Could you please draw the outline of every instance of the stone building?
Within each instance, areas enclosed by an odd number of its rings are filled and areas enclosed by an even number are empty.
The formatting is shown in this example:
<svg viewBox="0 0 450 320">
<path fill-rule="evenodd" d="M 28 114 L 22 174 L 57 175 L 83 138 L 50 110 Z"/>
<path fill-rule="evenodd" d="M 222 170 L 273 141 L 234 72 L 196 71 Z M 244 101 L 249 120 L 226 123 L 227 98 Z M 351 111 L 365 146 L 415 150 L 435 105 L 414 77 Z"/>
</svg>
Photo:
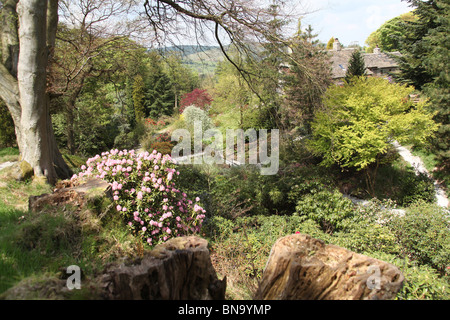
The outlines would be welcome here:
<svg viewBox="0 0 450 320">
<path fill-rule="evenodd" d="M 398 63 L 390 56 L 399 56 L 400 52 L 384 53 L 378 48 L 376 48 L 373 53 L 363 53 L 363 55 L 366 67 L 366 72 L 368 76 L 381 77 L 388 77 L 390 74 L 398 71 Z M 338 82 L 343 80 L 346 74 L 348 65 L 353 52 L 358 49 L 352 48 L 343 48 L 338 39 L 336 37 L 332 50 L 328 51 L 331 56 L 332 68 L 332 75 L 334 80 Z"/>
</svg>

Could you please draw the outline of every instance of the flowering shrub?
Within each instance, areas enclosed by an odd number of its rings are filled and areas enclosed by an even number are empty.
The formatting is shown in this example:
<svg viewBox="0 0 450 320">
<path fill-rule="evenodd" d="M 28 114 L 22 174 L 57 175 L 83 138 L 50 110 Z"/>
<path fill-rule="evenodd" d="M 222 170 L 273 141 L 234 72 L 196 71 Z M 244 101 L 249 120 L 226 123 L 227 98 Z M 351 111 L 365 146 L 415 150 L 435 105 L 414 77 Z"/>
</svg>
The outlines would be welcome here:
<svg viewBox="0 0 450 320">
<path fill-rule="evenodd" d="M 166 124 L 164 120 L 160 120 L 156 121 L 150 118 L 148 118 L 144 120 L 146 125 L 147 125 L 151 128 L 156 127 L 164 127 Z"/>
<path fill-rule="evenodd" d="M 125 150 L 121 151 L 116 149 L 96 156 L 88 160 L 86 164 L 82 166 L 82 172 L 72 178 L 83 177 L 97 177 L 109 182 L 112 189 L 117 212 L 123 216 L 129 227 L 135 234 L 140 236 L 150 245 L 155 245 L 164 242 L 170 238 L 199 232 L 205 217 L 205 211 L 199 204 L 200 199 L 196 197 L 196 203 L 188 199 L 186 194 L 176 188 L 176 178 L 180 174 L 170 156 L 161 154 L 156 151 L 136 154 L 134 150 L 130 151 Z"/>
</svg>

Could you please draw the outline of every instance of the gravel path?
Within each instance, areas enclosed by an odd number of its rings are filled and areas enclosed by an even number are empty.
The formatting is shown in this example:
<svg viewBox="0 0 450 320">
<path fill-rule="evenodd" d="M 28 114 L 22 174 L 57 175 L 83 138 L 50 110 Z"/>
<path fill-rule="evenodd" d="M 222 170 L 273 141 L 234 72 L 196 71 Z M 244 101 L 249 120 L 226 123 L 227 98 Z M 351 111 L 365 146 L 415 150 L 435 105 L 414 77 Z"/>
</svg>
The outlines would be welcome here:
<svg viewBox="0 0 450 320">
<path fill-rule="evenodd" d="M 396 140 L 393 144 L 397 150 L 404 160 L 411 164 L 417 174 L 421 173 L 425 174 L 433 180 L 435 189 L 437 202 L 439 206 L 446 208 L 449 206 L 449 201 L 444 190 L 441 185 L 436 182 L 425 167 L 423 162 L 419 157 L 412 155 L 410 151 L 404 147 L 400 145 Z"/>
</svg>

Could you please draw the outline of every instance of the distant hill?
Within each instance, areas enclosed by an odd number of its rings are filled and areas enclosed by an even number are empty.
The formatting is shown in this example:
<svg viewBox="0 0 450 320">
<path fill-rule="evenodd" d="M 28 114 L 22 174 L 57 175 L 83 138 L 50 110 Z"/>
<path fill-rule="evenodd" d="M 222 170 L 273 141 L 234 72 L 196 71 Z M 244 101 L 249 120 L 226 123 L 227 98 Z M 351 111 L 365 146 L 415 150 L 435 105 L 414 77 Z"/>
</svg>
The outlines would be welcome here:
<svg viewBox="0 0 450 320">
<path fill-rule="evenodd" d="M 174 52 L 180 53 L 182 58 L 183 63 L 199 73 L 201 75 L 206 75 L 213 74 L 217 67 L 218 63 L 224 60 L 224 56 L 219 46 L 214 46 L 183 45 L 181 46 L 176 46 L 166 47 L 159 50 L 163 53 L 167 53 Z"/>
</svg>

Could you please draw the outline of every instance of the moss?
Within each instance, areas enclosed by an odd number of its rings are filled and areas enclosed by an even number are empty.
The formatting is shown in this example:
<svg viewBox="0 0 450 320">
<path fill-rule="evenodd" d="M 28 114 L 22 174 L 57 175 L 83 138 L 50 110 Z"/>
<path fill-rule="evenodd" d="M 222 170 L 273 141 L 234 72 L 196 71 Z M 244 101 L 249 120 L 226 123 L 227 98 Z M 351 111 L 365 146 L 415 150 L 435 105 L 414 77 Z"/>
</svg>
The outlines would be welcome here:
<svg viewBox="0 0 450 320">
<path fill-rule="evenodd" d="M 21 174 L 20 180 L 26 180 L 31 178 L 34 174 L 34 170 L 31 166 L 27 161 L 24 160 L 19 163 L 20 172 L 20 176 Z"/>
</svg>

